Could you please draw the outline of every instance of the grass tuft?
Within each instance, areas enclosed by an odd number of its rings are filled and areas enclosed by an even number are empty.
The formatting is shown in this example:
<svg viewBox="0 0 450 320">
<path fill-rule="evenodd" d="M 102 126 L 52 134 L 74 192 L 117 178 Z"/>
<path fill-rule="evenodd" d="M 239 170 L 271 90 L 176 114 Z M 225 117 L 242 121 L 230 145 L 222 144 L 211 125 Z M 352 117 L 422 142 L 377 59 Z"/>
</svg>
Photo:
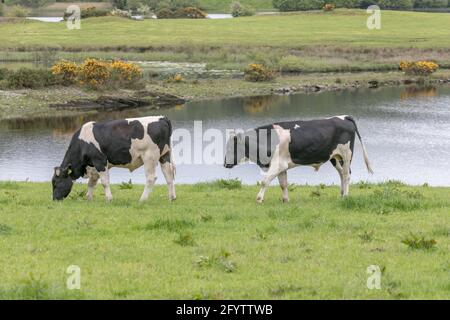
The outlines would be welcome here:
<svg viewBox="0 0 450 320">
<path fill-rule="evenodd" d="M 377 189 L 370 194 L 357 196 L 352 196 L 344 199 L 341 203 L 342 208 L 349 210 L 361 210 L 368 211 L 379 214 L 388 214 L 397 211 L 407 212 L 431 207 L 439 204 L 432 203 L 425 198 L 421 192 L 417 190 L 413 191 L 399 189 L 398 184 L 384 184 L 382 189 Z"/>
<path fill-rule="evenodd" d="M 200 192 L 207 191 L 205 190 L 209 191 L 230 190 L 241 189 L 242 187 L 242 182 L 238 179 L 219 179 L 214 181 L 201 183 L 195 185 L 195 189 Z"/>
<path fill-rule="evenodd" d="M 198 268 L 214 268 L 219 269 L 227 273 L 232 273 L 236 271 L 236 264 L 230 260 L 231 253 L 223 249 L 218 254 L 211 256 L 199 256 L 195 263 Z"/>
<path fill-rule="evenodd" d="M 437 243 L 438 242 L 434 239 L 428 239 L 421 235 L 419 235 L 411 233 L 411 234 L 404 238 L 401 242 L 406 245 L 411 249 L 415 249 L 426 250 L 432 249 Z"/>
<path fill-rule="evenodd" d="M 361 241 L 366 242 L 370 242 L 374 240 L 374 231 L 372 230 L 370 231 L 365 231 L 357 236 L 361 239 Z"/>
<path fill-rule="evenodd" d="M 177 234 L 179 235 L 178 236 L 174 241 L 175 243 L 181 246 L 194 246 L 195 244 L 192 233 L 188 232 L 181 232 Z"/>
<path fill-rule="evenodd" d="M 149 231 L 152 230 L 164 230 L 173 232 L 175 231 L 179 231 L 187 228 L 191 228 L 195 226 L 195 224 L 192 220 L 182 219 L 173 220 L 165 219 L 159 219 L 154 222 L 148 224 L 144 226 L 144 229 Z"/>
<path fill-rule="evenodd" d="M 119 189 L 124 190 L 129 190 L 133 189 L 133 184 L 131 179 L 127 182 L 123 182 L 119 185 Z"/>
<path fill-rule="evenodd" d="M 12 228 L 9 226 L 4 224 L 0 224 L 0 235 L 10 235 L 12 231 Z"/>
</svg>

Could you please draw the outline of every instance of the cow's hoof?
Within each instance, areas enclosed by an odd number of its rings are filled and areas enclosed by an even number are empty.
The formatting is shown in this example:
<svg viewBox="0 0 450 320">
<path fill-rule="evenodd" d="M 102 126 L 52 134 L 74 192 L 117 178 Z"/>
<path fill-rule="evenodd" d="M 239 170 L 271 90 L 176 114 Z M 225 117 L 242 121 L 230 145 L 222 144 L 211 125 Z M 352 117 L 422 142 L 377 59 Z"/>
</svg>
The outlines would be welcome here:
<svg viewBox="0 0 450 320">
<path fill-rule="evenodd" d="M 175 197 L 171 198 L 169 198 L 169 201 L 172 202 L 176 201 L 178 199 Z"/>
<path fill-rule="evenodd" d="M 262 198 L 257 198 L 256 202 L 260 204 L 262 204 L 264 201 L 264 199 Z"/>
<path fill-rule="evenodd" d="M 113 200 L 113 198 L 106 198 L 106 202 L 109 203 L 111 203 Z"/>
<path fill-rule="evenodd" d="M 291 201 L 288 199 L 283 198 L 282 201 L 284 203 L 288 203 Z"/>
</svg>

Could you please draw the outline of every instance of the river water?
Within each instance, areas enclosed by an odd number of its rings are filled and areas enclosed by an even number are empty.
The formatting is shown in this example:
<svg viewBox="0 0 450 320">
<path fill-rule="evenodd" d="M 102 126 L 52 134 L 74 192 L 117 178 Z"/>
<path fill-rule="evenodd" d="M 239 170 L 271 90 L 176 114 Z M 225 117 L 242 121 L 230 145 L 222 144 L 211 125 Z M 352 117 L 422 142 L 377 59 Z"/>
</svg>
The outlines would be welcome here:
<svg viewBox="0 0 450 320">
<path fill-rule="evenodd" d="M 359 143 L 356 144 L 355 155 L 352 167 L 354 181 L 366 181 L 377 182 L 389 180 L 399 180 L 409 184 L 428 184 L 438 186 L 450 186 L 450 87 L 422 88 L 393 88 L 349 90 L 336 92 L 243 98 L 197 102 L 158 111 L 138 110 L 89 116 L 68 117 L 55 119 L 38 119 L 31 121 L 0 121 L 0 180 L 13 180 L 50 181 L 54 166 L 61 162 L 68 145 L 72 133 L 83 123 L 90 120 L 100 120 L 142 116 L 156 114 L 165 114 L 172 120 L 175 129 L 187 129 L 192 135 L 191 143 L 201 144 L 201 136 L 195 138 L 193 134 L 194 121 L 201 121 L 203 132 L 211 128 L 222 130 L 236 128 L 246 129 L 280 120 L 309 119 L 348 114 L 355 116 L 376 174 L 369 176 L 365 168 Z M 177 169 L 177 183 L 193 183 L 223 178 L 227 179 L 238 178 L 247 184 L 253 184 L 260 179 L 260 171 L 254 164 L 245 164 L 228 171 L 220 165 L 178 164 Z M 318 173 L 309 167 L 295 168 L 289 172 L 289 182 L 301 184 L 339 184 L 339 177 L 330 163 L 324 165 Z M 131 180 L 136 183 L 144 183 L 144 176 L 142 168 L 132 173 L 125 169 L 114 168 L 111 175 L 112 181 L 118 183 Z M 163 177 L 158 170 L 159 183 L 163 183 Z M 175 155 L 178 163 L 182 155 Z"/>
</svg>

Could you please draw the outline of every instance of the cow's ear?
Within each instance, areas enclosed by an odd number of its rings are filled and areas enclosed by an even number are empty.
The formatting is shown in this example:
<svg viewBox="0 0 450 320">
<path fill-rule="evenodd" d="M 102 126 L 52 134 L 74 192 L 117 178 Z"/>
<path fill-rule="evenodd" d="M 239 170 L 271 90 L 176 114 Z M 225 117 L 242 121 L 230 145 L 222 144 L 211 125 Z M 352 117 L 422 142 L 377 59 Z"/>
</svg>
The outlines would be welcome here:
<svg viewBox="0 0 450 320">
<path fill-rule="evenodd" d="M 54 173 L 56 177 L 59 177 L 61 174 L 61 168 L 59 167 L 55 167 L 54 169 Z"/>
</svg>

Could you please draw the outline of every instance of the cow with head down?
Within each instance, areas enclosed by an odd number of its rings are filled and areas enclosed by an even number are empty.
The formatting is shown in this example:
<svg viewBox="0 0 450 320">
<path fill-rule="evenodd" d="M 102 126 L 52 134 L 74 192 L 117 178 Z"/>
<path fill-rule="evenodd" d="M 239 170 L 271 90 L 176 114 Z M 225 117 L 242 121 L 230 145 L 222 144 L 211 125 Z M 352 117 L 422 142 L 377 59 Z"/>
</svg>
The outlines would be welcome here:
<svg viewBox="0 0 450 320">
<path fill-rule="evenodd" d="M 284 203 L 289 201 L 287 171 L 292 168 L 299 166 L 311 166 L 317 170 L 329 160 L 338 172 L 341 182 L 341 196 L 346 197 L 349 193 L 349 189 L 351 170 L 351 164 L 354 153 L 355 139 L 357 135 L 362 146 L 365 163 L 369 173 L 373 173 L 365 147 L 363 143 L 355 121 L 351 116 L 337 116 L 332 118 L 317 120 L 281 122 L 256 128 L 242 133 L 232 133 L 227 143 L 224 166 L 230 169 L 243 162 L 248 160 L 256 164 L 265 171 L 265 176 L 261 183 L 262 187 L 257 196 L 257 202 L 262 203 L 267 189 L 273 179 L 278 178 L 282 190 Z"/>
<path fill-rule="evenodd" d="M 156 168 L 159 162 L 169 188 L 169 200 L 176 200 L 174 183 L 175 167 L 172 156 L 171 144 L 172 126 L 170 120 L 163 116 L 146 117 L 102 122 L 89 122 L 85 124 L 73 135 L 68 149 L 60 166 L 55 168 L 52 183 L 54 200 L 62 200 L 70 194 L 74 182 L 81 177 L 89 177 L 87 198 L 92 201 L 94 189 L 99 179 L 104 188 L 107 201 L 113 200 L 110 185 L 109 169 L 113 167 L 122 167 L 133 171 L 144 165 L 146 180 L 146 185 L 140 200 L 143 201 L 147 200 L 156 180 Z"/>
</svg>

